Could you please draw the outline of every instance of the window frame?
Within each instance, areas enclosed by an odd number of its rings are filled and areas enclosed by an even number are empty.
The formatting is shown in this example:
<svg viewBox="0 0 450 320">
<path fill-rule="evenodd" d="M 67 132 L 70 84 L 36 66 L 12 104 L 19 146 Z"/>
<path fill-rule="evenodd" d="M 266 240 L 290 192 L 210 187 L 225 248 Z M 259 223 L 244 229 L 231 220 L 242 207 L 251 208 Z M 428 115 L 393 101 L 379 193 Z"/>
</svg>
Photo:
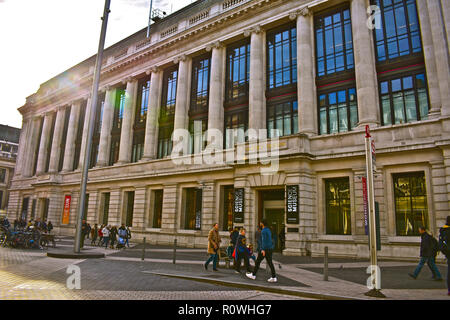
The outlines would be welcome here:
<svg viewBox="0 0 450 320">
<path fill-rule="evenodd" d="M 250 68 L 250 49 L 251 51 L 250 39 L 246 38 L 239 41 L 235 42 L 231 44 L 226 47 L 226 64 L 225 87 L 225 106 L 230 106 L 238 104 L 248 103 L 249 97 Z M 245 57 L 244 61 L 245 67 L 245 83 L 240 86 L 237 90 L 239 91 L 238 96 L 239 97 L 233 98 L 233 80 L 229 77 L 233 72 L 234 68 L 232 67 L 233 63 L 230 63 L 230 55 L 235 49 L 245 47 Z M 244 92 L 244 95 L 239 93 Z M 236 57 L 232 60 L 235 61 Z"/>
<path fill-rule="evenodd" d="M 325 217 L 324 231 L 325 235 L 331 235 L 350 236 L 353 234 L 352 229 L 353 228 L 352 223 L 352 192 L 351 188 L 350 181 L 351 180 L 349 176 L 342 176 L 340 177 L 331 177 L 323 179 L 324 191 L 325 191 L 324 196 L 324 214 L 325 212 L 324 219 Z M 348 184 L 348 200 L 348 206 L 349 212 L 348 217 L 348 222 L 349 226 L 348 227 L 349 233 L 334 233 L 329 231 L 328 224 L 329 220 L 328 215 L 329 215 L 328 208 L 329 207 L 328 202 L 328 184 L 332 182 L 339 182 L 339 181 L 343 182 L 345 179 Z M 345 215 L 341 209 L 341 201 L 339 201 L 339 215 Z"/>
</svg>

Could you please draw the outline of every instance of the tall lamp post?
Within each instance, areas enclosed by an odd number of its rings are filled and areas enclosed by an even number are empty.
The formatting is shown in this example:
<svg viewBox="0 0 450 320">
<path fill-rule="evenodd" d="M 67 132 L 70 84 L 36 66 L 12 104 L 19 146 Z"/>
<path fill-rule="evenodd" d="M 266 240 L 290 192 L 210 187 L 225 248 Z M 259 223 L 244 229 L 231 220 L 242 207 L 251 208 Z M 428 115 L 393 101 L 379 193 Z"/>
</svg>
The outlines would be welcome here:
<svg viewBox="0 0 450 320">
<path fill-rule="evenodd" d="M 111 0 L 105 0 L 104 13 L 103 11 L 102 24 L 98 52 L 96 59 L 93 84 L 91 95 L 91 103 L 89 116 L 87 141 L 85 149 L 85 154 L 82 166 L 82 174 L 78 212 L 76 234 L 74 248 L 74 253 L 80 253 L 81 235 L 81 230 L 84 213 L 84 209 L 86 201 L 86 189 L 88 177 L 89 162 L 91 155 L 93 130 L 94 128 L 94 122 L 96 107 L 98 99 L 98 92 L 100 76 L 106 33 L 110 4 Z"/>
</svg>

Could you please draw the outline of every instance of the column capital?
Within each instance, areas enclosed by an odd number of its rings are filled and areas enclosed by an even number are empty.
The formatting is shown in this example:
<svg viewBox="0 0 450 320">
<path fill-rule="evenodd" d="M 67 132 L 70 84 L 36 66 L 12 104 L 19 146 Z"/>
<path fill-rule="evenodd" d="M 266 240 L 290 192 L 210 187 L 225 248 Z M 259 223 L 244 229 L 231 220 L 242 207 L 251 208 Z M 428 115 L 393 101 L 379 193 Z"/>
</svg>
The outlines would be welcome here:
<svg viewBox="0 0 450 320">
<path fill-rule="evenodd" d="M 136 78 L 132 76 L 130 76 L 126 77 L 123 81 L 122 79 L 122 84 L 126 84 L 130 82 L 136 81 L 137 80 Z"/>
<path fill-rule="evenodd" d="M 260 25 L 256 25 L 256 26 L 249 28 L 245 30 L 244 31 L 244 36 L 247 37 L 251 35 L 253 33 L 259 34 L 260 33 L 264 31 Z"/>
<path fill-rule="evenodd" d="M 205 47 L 206 51 L 209 52 L 214 48 L 218 49 L 224 47 L 223 43 L 220 41 L 215 41 L 209 44 Z"/>
<path fill-rule="evenodd" d="M 304 7 L 304 8 L 294 11 L 290 12 L 289 15 L 289 19 L 292 20 L 296 20 L 298 16 L 308 17 L 312 15 L 312 11 L 307 7 Z"/>
<path fill-rule="evenodd" d="M 155 66 L 150 67 L 146 72 L 146 75 L 150 75 L 152 73 L 156 73 L 160 71 L 161 70 L 160 66 L 155 65 Z"/>
<path fill-rule="evenodd" d="M 111 86 L 110 85 L 106 85 L 100 88 L 101 93 L 102 92 L 105 92 L 111 89 Z"/>
<path fill-rule="evenodd" d="M 174 64 L 178 64 L 181 61 L 186 61 L 187 57 L 185 54 L 182 54 L 174 58 L 173 62 Z"/>
</svg>

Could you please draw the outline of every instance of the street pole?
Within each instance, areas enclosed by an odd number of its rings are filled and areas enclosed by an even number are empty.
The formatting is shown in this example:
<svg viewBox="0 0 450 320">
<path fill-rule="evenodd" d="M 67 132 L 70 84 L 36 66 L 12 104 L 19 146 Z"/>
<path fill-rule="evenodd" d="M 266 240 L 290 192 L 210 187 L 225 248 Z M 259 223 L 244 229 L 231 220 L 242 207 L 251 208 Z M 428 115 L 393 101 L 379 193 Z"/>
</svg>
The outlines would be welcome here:
<svg viewBox="0 0 450 320">
<path fill-rule="evenodd" d="M 150 29 L 152 10 L 152 6 L 153 0 L 151 0 L 150 3 L 150 7 L 149 18 L 147 32 L 147 39 L 150 35 Z"/>
<path fill-rule="evenodd" d="M 98 92 L 102 62 L 106 33 L 110 4 L 111 0 L 105 0 L 104 12 L 103 12 L 101 32 L 100 37 L 97 57 L 96 60 L 91 98 L 91 103 L 89 116 L 87 141 L 85 149 L 85 154 L 82 167 L 82 174 L 78 212 L 76 234 L 74 248 L 75 253 L 80 253 L 81 235 L 81 228 L 86 198 L 86 191 L 88 176 L 89 162 L 91 155 L 92 143 L 92 139 L 94 127 L 95 115 L 98 98 Z"/>
<path fill-rule="evenodd" d="M 377 249 L 376 228 L 375 209 L 375 205 L 373 175 L 373 164 L 372 151 L 371 136 L 369 130 L 369 126 L 366 126 L 365 146 L 366 162 L 366 174 L 368 203 L 369 227 L 369 238 L 370 260 L 370 268 L 371 276 L 370 278 L 372 289 L 365 295 L 377 297 L 385 297 L 380 291 L 381 287 L 380 278 L 381 277 L 379 268 L 377 264 Z"/>
</svg>

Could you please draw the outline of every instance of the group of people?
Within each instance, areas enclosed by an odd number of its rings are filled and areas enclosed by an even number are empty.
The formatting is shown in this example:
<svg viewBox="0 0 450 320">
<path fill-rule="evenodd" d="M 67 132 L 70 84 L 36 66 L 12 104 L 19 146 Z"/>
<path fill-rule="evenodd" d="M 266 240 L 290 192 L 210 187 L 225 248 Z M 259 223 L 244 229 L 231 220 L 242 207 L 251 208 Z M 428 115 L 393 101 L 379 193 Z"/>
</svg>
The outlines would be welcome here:
<svg viewBox="0 0 450 320">
<path fill-rule="evenodd" d="M 81 247 L 83 247 L 85 239 L 91 239 L 91 245 L 103 246 L 107 249 L 108 247 L 112 249 L 117 248 L 117 249 L 126 247 L 125 246 L 129 247 L 129 239 L 131 239 L 131 231 L 129 227 L 122 224 L 118 229 L 117 226 L 105 225 L 103 224 L 99 227 L 96 223 L 93 228 L 83 219 L 81 230 Z"/>
<path fill-rule="evenodd" d="M 53 230 L 53 226 L 51 221 L 45 222 L 47 221 L 41 221 L 40 217 L 35 219 L 32 219 L 27 222 L 26 220 L 22 219 L 15 219 L 13 223 L 13 227 L 14 231 L 21 230 L 28 230 L 32 227 L 44 233 L 49 233 Z"/>
<path fill-rule="evenodd" d="M 419 264 L 418 264 L 413 273 L 409 273 L 409 276 L 414 279 L 417 279 L 418 275 L 426 262 L 432 273 L 432 279 L 436 281 L 442 281 L 443 279 L 435 263 L 436 257 L 439 251 L 443 253 L 447 260 L 448 269 L 447 274 L 447 281 L 448 295 L 450 296 L 450 223 L 450 216 L 447 216 L 445 225 L 439 230 L 439 238 L 438 240 L 428 233 L 424 226 L 419 227 L 419 232 L 421 235 L 420 258 Z"/>
<path fill-rule="evenodd" d="M 256 236 L 257 250 L 256 248 L 257 258 L 254 254 L 252 245 L 247 243 L 246 232 L 246 228 L 234 229 L 230 230 L 230 245 L 227 254 L 233 259 L 234 263 L 235 272 L 239 274 L 243 259 L 246 270 L 246 276 L 252 280 L 256 280 L 256 275 L 259 269 L 261 262 L 265 259 L 271 270 L 271 277 L 266 281 L 271 282 L 277 282 L 277 278 L 274 266 L 272 260 L 272 255 L 274 248 L 274 242 L 272 237 L 272 233 L 265 220 L 261 220 Z M 219 225 L 216 223 L 210 231 L 208 237 L 208 252 L 210 256 L 204 264 L 205 271 L 207 270 L 210 263 L 213 262 L 213 271 L 218 271 L 217 266 L 221 240 L 219 233 Z M 255 260 L 255 265 L 253 271 L 251 271 L 249 261 L 251 258 Z"/>
</svg>

